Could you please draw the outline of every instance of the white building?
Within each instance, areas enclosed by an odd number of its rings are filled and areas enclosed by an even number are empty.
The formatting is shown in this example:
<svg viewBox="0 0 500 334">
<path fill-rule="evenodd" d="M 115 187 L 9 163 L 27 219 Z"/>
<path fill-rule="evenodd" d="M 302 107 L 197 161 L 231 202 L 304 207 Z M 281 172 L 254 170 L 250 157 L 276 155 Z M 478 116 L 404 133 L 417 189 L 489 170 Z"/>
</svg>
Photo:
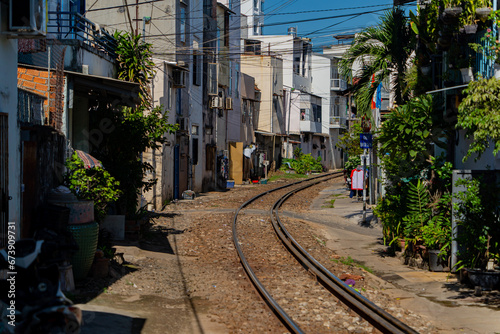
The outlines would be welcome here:
<svg viewBox="0 0 500 334">
<path fill-rule="evenodd" d="M 241 2 L 241 16 L 242 14 L 241 23 L 241 35 L 243 39 L 247 39 L 253 36 L 258 36 L 263 34 L 264 14 L 264 0 L 246 0 Z"/>
</svg>

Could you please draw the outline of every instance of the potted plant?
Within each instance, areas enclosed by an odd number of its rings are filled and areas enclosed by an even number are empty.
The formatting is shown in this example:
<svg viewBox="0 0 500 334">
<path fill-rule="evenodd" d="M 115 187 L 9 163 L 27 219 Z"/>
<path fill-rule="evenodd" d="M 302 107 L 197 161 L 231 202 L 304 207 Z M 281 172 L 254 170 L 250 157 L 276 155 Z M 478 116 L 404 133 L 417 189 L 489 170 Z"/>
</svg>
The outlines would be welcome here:
<svg viewBox="0 0 500 334">
<path fill-rule="evenodd" d="M 490 0 L 480 0 L 477 5 L 476 12 L 477 17 L 484 22 L 488 17 L 492 11 L 491 5 L 492 7 L 492 5 Z"/>
<path fill-rule="evenodd" d="M 448 254 L 451 244 L 451 223 L 450 206 L 452 197 L 448 192 L 444 194 L 437 200 L 435 212 L 431 219 L 421 229 L 423 244 L 428 249 L 429 259 L 429 267 L 431 271 L 442 271 L 447 267 L 448 261 Z"/>
<path fill-rule="evenodd" d="M 443 12 L 445 16 L 455 18 L 459 17 L 463 10 L 461 6 L 459 5 L 461 5 L 460 1 L 456 0 L 444 0 L 443 3 L 445 8 Z"/>
<path fill-rule="evenodd" d="M 500 210 L 498 206 L 499 194 L 497 185 L 491 180 L 485 180 L 485 178 L 459 179 L 455 186 L 462 186 L 466 189 L 457 193 L 458 202 L 454 204 L 454 212 L 458 227 L 458 234 L 456 238 L 459 246 L 457 269 L 465 269 L 473 286 L 479 286 L 484 289 L 493 289 L 500 286 L 500 270 L 494 270 L 492 263 L 498 260 L 498 255 L 500 251 Z"/>
</svg>

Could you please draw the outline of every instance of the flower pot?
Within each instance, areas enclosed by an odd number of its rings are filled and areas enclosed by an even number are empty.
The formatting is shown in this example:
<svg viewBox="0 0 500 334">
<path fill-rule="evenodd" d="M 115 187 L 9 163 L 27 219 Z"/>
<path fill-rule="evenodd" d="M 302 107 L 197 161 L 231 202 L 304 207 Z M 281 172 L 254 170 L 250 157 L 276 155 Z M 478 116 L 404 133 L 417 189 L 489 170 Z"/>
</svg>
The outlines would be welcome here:
<svg viewBox="0 0 500 334">
<path fill-rule="evenodd" d="M 460 7 L 448 7 L 450 8 L 445 8 L 444 11 L 445 16 L 449 16 L 454 18 L 458 18 L 458 16 L 462 13 L 463 9 Z"/>
<path fill-rule="evenodd" d="M 483 290 L 487 290 L 500 289 L 500 270 L 488 271 L 477 269 L 467 269 L 468 275 L 469 280 L 473 286 L 480 286 Z"/>
<path fill-rule="evenodd" d="M 106 258 L 95 258 L 90 271 L 92 277 L 99 278 L 105 278 L 109 275 L 110 259 Z"/>
<path fill-rule="evenodd" d="M 442 272 L 447 266 L 446 260 L 445 262 L 440 255 L 440 250 L 430 250 L 428 251 L 429 257 L 429 267 L 430 271 L 437 272 Z"/>
<path fill-rule="evenodd" d="M 488 17 L 491 12 L 491 9 L 487 7 L 483 7 L 481 8 L 477 8 L 476 11 L 476 15 L 479 19 L 484 20 Z"/>
<path fill-rule="evenodd" d="M 471 25 L 465 25 L 464 28 L 466 34 L 476 34 L 478 26 L 477 24 L 473 24 Z"/>
</svg>

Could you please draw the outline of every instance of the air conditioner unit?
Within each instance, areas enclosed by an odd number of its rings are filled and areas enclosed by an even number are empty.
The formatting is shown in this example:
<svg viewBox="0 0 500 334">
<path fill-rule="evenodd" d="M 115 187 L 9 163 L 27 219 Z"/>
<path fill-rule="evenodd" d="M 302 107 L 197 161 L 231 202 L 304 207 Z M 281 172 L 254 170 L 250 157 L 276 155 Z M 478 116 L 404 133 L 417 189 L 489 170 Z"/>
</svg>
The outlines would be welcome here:
<svg viewBox="0 0 500 334">
<path fill-rule="evenodd" d="M 172 75 L 173 81 L 173 87 L 176 88 L 185 88 L 186 86 L 186 71 L 179 69 L 173 69 Z"/>
<path fill-rule="evenodd" d="M 217 108 L 221 108 L 222 106 L 222 98 L 218 97 L 219 96 L 214 96 L 211 101 L 210 104 L 210 108 L 214 109 Z"/>
<path fill-rule="evenodd" d="M 226 101 L 225 105 L 225 109 L 229 110 L 233 110 L 233 99 L 231 97 L 227 97 L 225 103 Z"/>
<path fill-rule="evenodd" d="M 9 0 L 9 14 L 8 31 L 5 33 L 14 37 L 33 38 L 42 38 L 46 36 L 47 26 L 47 4 L 46 0 Z"/>
</svg>

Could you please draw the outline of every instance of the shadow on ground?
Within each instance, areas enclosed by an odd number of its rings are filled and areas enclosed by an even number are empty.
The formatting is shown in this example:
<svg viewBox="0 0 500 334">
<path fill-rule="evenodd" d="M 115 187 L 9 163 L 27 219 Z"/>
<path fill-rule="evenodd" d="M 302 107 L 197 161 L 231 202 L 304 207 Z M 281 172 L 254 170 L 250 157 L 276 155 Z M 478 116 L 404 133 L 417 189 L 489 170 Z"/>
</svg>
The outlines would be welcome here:
<svg viewBox="0 0 500 334">
<path fill-rule="evenodd" d="M 83 323 L 80 334 L 109 333 L 138 334 L 142 332 L 146 319 L 130 317 L 112 313 L 96 311 L 83 311 Z"/>
</svg>

